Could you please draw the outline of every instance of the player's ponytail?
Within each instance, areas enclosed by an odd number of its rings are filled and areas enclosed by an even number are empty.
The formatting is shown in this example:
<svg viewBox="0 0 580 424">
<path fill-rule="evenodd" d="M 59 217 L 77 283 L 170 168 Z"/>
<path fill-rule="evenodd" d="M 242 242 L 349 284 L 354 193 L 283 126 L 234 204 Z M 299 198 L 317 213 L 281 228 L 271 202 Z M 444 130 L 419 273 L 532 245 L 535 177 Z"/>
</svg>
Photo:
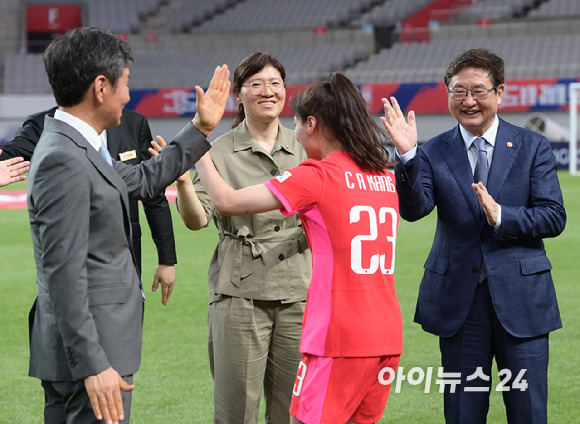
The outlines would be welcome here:
<svg viewBox="0 0 580 424">
<path fill-rule="evenodd" d="M 350 79 L 339 73 L 332 73 L 327 81 L 315 83 L 292 99 L 290 103 L 295 115 L 302 121 L 306 120 L 308 116 L 314 116 L 321 128 L 326 139 L 340 145 L 341 150 L 348 152 L 363 170 L 381 172 L 387 167 L 389 155 L 385 145 L 388 137 L 385 131 L 379 127 L 368 111 L 366 104 L 359 90 Z"/>
</svg>

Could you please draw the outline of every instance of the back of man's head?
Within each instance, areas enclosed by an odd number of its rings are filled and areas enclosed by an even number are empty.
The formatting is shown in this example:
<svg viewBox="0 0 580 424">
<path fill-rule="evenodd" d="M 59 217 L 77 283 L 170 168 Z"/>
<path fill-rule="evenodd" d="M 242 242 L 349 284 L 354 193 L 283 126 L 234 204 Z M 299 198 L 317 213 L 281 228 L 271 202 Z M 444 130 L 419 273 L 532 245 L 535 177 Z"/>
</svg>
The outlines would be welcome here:
<svg viewBox="0 0 580 424">
<path fill-rule="evenodd" d="M 58 106 L 69 107 L 79 104 L 83 99 L 87 91 L 97 76 L 104 75 L 114 86 L 124 70 L 134 61 L 129 44 L 113 33 L 95 28 L 78 28 L 70 31 L 50 44 L 44 54 L 44 62 L 49 81 Z"/>
</svg>

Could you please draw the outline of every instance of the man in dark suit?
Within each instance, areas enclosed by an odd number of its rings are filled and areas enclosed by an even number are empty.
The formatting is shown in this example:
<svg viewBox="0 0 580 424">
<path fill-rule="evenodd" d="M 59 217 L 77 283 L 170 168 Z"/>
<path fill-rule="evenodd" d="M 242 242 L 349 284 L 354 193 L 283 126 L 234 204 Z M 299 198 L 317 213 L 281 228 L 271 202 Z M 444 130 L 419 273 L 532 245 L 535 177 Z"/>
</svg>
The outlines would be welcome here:
<svg viewBox="0 0 580 424">
<path fill-rule="evenodd" d="M 158 265 L 154 277 L 152 289 L 156 291 L 160 283 L 162 290 L 162 303 L 166 305 L 175 283 L 175 274 L 174 265 L 177 261 L 170 208 L 165 196 L 162 192 L 157 198 L 142 201 L 153 240 L 157 248 L 158 256 Z M 151 146 L 152 136 L 146 117 L 138 113 L 125 109 L 121 118 L 121 125 L 107 129 L 102 134 L 106 142 L 107 147 L 112 157 L 128 164 L 135 165 L 152 157 L 148 150 Z M 14 139 L 4 145 L 0 156 L 0 160 L 21 156 L 26 160 L 30 160 L 44 127 L 45 116 L 53 117 L 57 107 L 28 116 Z M 133 239 L 133 247 L 139 272 L 141 275 L 141 231 L 139 219 L 138 199 L 130 199 L 130 211 Z"/>
<path fill-rule="evenodd" d="M 503 394 L 508 423 L 547 423 L 548 333 L 562 327 L 551 270 L 542 239 L 557 236 L 565 229 L 566 217 L 554 156 L 547 138 L 510 124 L 496 116 L 504 91 L 504 64 L 502 59 L 485 49 L 472 49 L 458 55 L 449 65 L 444 80 L 448 90 L 448 108 L 460 125 L 418 146 L 414 112 L 409 112 L 408 124 L 395 98 L 383 99 L 385 110 L 383 121 L 401 158 L 395 169 L 401 217 L 413 222 L 427 215 L 437 206 L 437 226 L 432 247 L 424 266 L 425 270 L 419 291 L 415 320 L 427 331 L 439 336 L 443 368 L 448 378 L 461 377 L 461 384 L 454 390 L 447 384 L 444 397 L 446 423 L 485 423 L 488 409 L 492 362 L 494 357 L 506 388 Z"/>
<path fill-rule="evenodd" d="M 133 375 L 140 366 L 144 298 L 132 248 L 131 224 L 129 214 L 129 198 L 154 198 L 211 148 L 206 139 L 222 117 L 229 94 L 229 71 L 227 66 L 218 67 L 206 93 L 196 85 L 197 111 L 193 119 L 158 156 L 134 166 L 112 160 L 99 135 L 106 129 L 120 124 L 123 109 L 129 100 L 129 68 L 132 58 L 129 44 L 112 33 L 93 28 L 78 28 L 53 41 L 44 53 L 45 67 L 58 107 L 53 118 L 46 116 L 44 130 L 36 147 L 30 169 L 27 201 L 37 269 L 38 295 L 30 317 L 30 375 L 41 380 L 45 396 L 45 423 L 92 423 L 129 421 Z"/>
</svg>

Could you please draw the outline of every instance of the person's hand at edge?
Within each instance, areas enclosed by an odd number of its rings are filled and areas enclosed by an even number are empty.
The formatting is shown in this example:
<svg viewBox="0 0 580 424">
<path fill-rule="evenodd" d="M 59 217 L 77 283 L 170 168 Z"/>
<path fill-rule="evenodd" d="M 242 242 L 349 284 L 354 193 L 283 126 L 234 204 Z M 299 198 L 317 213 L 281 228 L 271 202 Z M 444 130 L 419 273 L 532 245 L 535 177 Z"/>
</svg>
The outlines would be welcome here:
<svg viewBox="0 0 580 424">
<path fill-rule="evenodd" d="M 129 392 L 133 390 L 136 386 L 127 384 L 117 372 L 110 366 L 109 368 L 97 374 L 84 378 L 85 387 L 93 409 L 95 416 L 98 420 L 104 420 L 108 424 L 118 424 L 119 421 L 124 419 L 124 414 L 121 391 Z"/>
<path fill-rule="evenodd" d="M 152 156 L 156 156 L 160 153 L 162 149 L 166 144 L 166 143 L 163 137 L 157 134 L 156 139 L 159 141 L 151 141 L 151 145 L 153 146 L 148 149 L 148 150 Z M 188 170 L 177 179 L 176 181 L 180 182 L 191 181 L 190 178 L 190 174 L 189 170 Z"/>
<path fill-rule="evenodd" d="M 176 180 L 176 186 L 178 190 L 178 195 L 176 201 L 176 205 L 181 217 L 187 228 L 196 231 L 207 226 L 207 218 L 204 209 L 197 196 L 192 182 L 189 169 Z M 166 144 L 164 139 L 160 135 L 156 136 L 158 142 L 154 141 L 151 142 L 152 147 L 148 151 L 154 156 L 158 155 Z M 180 199 L 183 197 L 185 198 L 184 202 Z"/>
<path fill-rule="evenodd" d="M 25 180 L 27 178 L 22 174 L 28 172 L 30 163 L 29 161 L 24 161 L 22 157 L 16 157 L 6 160 L 0 161 L 0 187 L 6 186 L 12 183 Z M 0 154 L 3 152 L 0 148 Z"/>
<path fill-rule="evenodd" d="M 173 290 L 175 285 L 176 276 L 175 275 L 175 269 L 174 264 L 159 264 L 155 271 L 152 289 L 153 293 L 157 291 L 159 284 L 161 284 L 162 294 L 161 300 L 163 305 L 166 305 Z"/>
</svg>

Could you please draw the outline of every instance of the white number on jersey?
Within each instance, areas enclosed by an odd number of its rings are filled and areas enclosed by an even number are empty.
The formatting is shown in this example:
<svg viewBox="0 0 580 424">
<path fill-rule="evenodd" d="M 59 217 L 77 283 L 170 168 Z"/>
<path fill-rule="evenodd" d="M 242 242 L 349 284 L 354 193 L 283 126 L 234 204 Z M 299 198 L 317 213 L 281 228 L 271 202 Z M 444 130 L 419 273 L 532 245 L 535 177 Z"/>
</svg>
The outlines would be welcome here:
<svg viewBox="0 0 580 424">
<path fill-rule="evenodd" d="M 293 394 L 294 396 L 298 396 L 300 395 L 304 379 L 307 369 L 307 365 L 302 361 L 300 361 L 299 365 L 296 379 L 295 384 L 293 388 Z"/>
<path fill-rule="evenodd" d="M 381 207 L 378 213 L 378 218 L 375 209 L 369 206 L 354 206 L 350 212 L 350 224 L 360 222 L 362 214 L 368 214 L 369 229 L 368 234 L 364 234 L 358 235 L 351 240 L 351 269 L 357 274 L 374 274 L 380 269 L 382 274 L 394 274 L 396 234 L 397 226 L 397 212 L 393 208 L 385 207 Z M 391 226 L 387 229 L 389 235 L 386 236 L 386 241 L 392 245 L 390 258 L 385 254 L 376 254 L 371 256 L 369 263 L 368 268 L 363 267 L 362 247 L 364 242 L 377 242 L 379 226 L 382 225 Z"/>
</svg>

